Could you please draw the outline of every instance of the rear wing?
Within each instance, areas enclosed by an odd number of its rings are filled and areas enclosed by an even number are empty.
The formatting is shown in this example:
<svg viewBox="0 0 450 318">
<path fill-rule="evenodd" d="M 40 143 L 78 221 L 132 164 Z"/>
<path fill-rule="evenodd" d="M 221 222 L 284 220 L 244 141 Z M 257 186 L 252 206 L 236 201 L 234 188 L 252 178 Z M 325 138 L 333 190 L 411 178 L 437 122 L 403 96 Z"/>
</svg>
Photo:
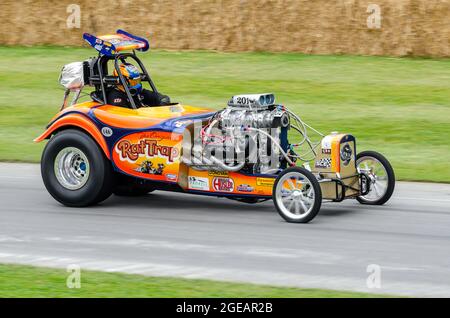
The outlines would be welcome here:
<svg viewBox="0 0 450 318">
<path fill-rule="evenodd" d="M 122 51 L 131 50 L 138 50 L 144 52 L 149 49 L 149 42 L 144 38 L 139 37 L 131 34 L 123 30 L 118 29 L 115 34 L 106 35 L 100 36 L 95 36 L 88 33 L 83 33 L 83 38 L 89 45 L 95 49 L 102 55 L 113 56 L 117 53 Z"/>
</svg>

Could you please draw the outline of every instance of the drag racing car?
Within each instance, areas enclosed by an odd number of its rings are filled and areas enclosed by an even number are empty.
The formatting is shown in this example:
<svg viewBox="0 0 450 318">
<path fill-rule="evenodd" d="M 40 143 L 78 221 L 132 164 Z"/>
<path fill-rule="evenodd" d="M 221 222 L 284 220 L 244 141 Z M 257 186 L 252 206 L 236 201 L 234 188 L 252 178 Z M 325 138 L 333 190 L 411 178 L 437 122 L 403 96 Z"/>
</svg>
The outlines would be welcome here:
<svg viewBox="0 0 450 318">
<path fill-rule="evenodd" d="M 229 100 L 225 108 L 220 110 L 174 103 L 158 91 L 150 75 L 136 53 L 148 51 L 149 43 L 146 39 L 118 29 L 115 34 L 97 36 L 85 33 L 83 37 L 98 53 L 95 57 L 66 65 L 61 71 L 60 82 L 66 89 L 61 111 L 50 121 L 45 132 L 34 141 L 48 140 L 42 155 L 41 166 L 42 178 L 49 193 L 61 204 L 72 207 L 83 207 L 100 203 L 113 194 L 123 196 L 144 195 L 155 190 L 162 190 L 227 198 L 249 204 L 272 200 L 278 213 L 288 222 L 307 223 L 317 215 L 323 202 L 340 202 L 346 199 L 356 199 L 362 204 L 381 205 L 389 200 L 394 190 L 395 182 L 394 171 L 386 158 L 373 150 L 357 153 L 355 137 L 350 134 L 333 132 L 325 136 L 307 124 L 286 106 L 278 103 L 272 93 L 235 95 Z M 141 84 L 148 86 L 145 97 L 142 89 Z M 83 93 L 88 97 L 88 101 L 80 102 Z"/>
</svg>

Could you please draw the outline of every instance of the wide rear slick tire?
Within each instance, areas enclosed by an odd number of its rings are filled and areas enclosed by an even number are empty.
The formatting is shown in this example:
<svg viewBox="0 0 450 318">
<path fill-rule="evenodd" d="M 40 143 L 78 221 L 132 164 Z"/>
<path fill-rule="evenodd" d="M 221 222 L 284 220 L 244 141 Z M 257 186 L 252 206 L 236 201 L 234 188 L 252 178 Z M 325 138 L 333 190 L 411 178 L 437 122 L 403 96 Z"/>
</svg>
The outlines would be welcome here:
<svg viewBox="0 0 450 318">
<path fill-rule="evenodd" d="M 322 195 L 320 185 L 315 176 L 307 170 L 301 167 L 291 167 L 280 173 L 276 179 L 273 188 L 273 200 L 276 208 L 281 217 L 288 222 L 295 223 L 307 223 L 314 219 L 320 210 L 322 201 Z"/>
<path fill-rule="evenodd" d="M 112 193 L 113 178 L 111 164 L 97 144 L 90 136 L 83 132 L 75 129 L 68 129 L 58 133 L 51 138 L 44 149 L 41 160 L 41 172 L 44 184 L 46 188 L 53 198 L 64 205 L 71 207 L 83 207 L 93 205 L 107 199 Z"/>
</svg>

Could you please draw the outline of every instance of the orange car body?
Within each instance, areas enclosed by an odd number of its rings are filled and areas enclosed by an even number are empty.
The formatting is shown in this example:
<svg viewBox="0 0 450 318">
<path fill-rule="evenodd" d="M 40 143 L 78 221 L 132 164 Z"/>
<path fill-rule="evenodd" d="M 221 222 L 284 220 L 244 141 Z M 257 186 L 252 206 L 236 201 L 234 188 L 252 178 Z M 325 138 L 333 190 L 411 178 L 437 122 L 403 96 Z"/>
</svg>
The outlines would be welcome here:
<svg viewBox="0 0 450 318">
<path fill-rule="evenodd" d="M 238 172 L 208 171 L 200 171 L 193 169 L 182 163 L 183 147 L 183 132 L 186 126 L 192 124 L 194 120 L 207 120 L 216 112 L 212 109 L 176 104 L 168 106 L 150 107 L 135 109 L 106 105 L 95 102 L 85 102 L 65 108 L 52 119 L 43 134 L 36 138 L 34 142 L 39 142 L 49 138 L 54 134 L 64 129 L 71 128 L 79 129 L 90 135 L 102 150 L 105 156 L 110 160 L 115 171 L 131 176 L 157 182 L 177 184 L 186 192 L 221 196 L 252 197 L 266 198 L 271 196 L 276 175 L 249 175 Z"/>
</svg>

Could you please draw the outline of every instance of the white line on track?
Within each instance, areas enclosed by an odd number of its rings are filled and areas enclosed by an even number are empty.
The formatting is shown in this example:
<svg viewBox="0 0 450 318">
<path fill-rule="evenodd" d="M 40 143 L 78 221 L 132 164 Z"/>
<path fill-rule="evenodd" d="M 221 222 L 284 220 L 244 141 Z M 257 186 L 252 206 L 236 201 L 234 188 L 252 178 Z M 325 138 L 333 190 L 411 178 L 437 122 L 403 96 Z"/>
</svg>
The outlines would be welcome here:
<svg viewBox="0 0 450 318">
<path fill-rule="evenodd" d="M 444 286 L 403 282 L 400 284 L 384 284 L 382 289 L 370 289 L 366 288 L 364 279 L 358 279 L 347 277 L 324 276 L 283 273 L 278 273 L 274 276 L 274 272 L 268 271 L 251 269 L 236 271 L 232 269 L 222 268 L 216 268 L 212 269 L 207 267 L 174 265 L 143 262 L 143 263 L 104 260 L 100 261 L 91 259 L 55 257 L 45 255 L 0 253 L 0 263 L 11 263 L 31 265 L 65 269 L 69 265 L 76 264 L 80 266 L 82 270 L 94 270 L 108 272 L 129 272 L 149 276 L 174 276 L 193 279 L 213 279 L 223 281 L 237 281 L 245 282 L 247 277 L 251 274 L 254 283 L 261 284 L 268 284 L 276 286 L 286 286 L 308 288 L 319 288 L 326 284 L 328 289 L 333 289 L 340 290 L 345 289 L 373 293 L 392 293 L 402 295 L 415 295 L 415 290 L 421 290 L 423 296 L 439 296 L 448 295 L 448 289 Z M 393 271 L 401 268 L 392 267 Z M 384 270 L 389 268 L 383 266 Z M 424 290 L 429 291 L 424 294 Z M 354 286 L 362 286 L 357 288 Z"/>
</svg>

